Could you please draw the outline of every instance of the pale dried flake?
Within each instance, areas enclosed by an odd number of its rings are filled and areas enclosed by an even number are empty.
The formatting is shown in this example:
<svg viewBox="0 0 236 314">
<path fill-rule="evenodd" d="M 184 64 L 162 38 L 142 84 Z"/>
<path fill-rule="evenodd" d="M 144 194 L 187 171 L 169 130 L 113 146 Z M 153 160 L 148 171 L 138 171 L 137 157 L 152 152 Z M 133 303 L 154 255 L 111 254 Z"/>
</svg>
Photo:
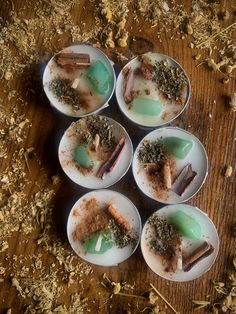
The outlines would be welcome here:
<svg viewBox="0 0 236 314">
<path fill-rule="evenodd" d="M 12 314 L 12 311 L 10 307 L 6 312 L 6 314 Z"/>
<path fill-rule="evenodd" d="M 192 35 L 194 31 L 192 25 L 191 24 L 187 24 L 186 27 L 186 32 L 188 35 Z"/>
<path fill-rule="evenodd" d="M 1 253 L 8 249 L 9 247 L 9 245 L 7 241 L 1 241 L 0 244 L 0 253 Z"/>
<path fill-rule="evenodd" d="M 233 170 L 232 166 L 230 165 L 229 165 L 226 167 L 225 174 L 224 173 L 225 177 L 228 177 L 226 178 L 231 177 Z"/>
<path fill-rule="evenodd" d="M 232 298 L 231 294 L 230 294 L 226 296 L 223 300 L 221 308 L 224 313 L 228 311 L 231 307 L 232 303 Z"/>
<path fill-rule="evenodd" d="M 236 255 L 233 259 L 233 265 L 236 271 Z"/>
<path fill-rule="evenodd" d="M 115 52 L 116 57 L 117 61 L 122 61 L 120 62 L 127 61 L 130 59 L 124 55 L 123 54 L 119 52 Z"/>
<path fill-rule="evenodd" d="M 128 32 L 124 32 L 118 40 L 117 42 L 119 47 L 122 47 L 123 48 L 127 46 L 128 44 Z"/>
<path fill-rule="evenodd" d="M 8 71 L 6 71 L 4 77 L 6 80 L 10 80 L 11 79 L 13 75 L 12 72 Z"/>
<path fill-rule="evenodd" d="M 222 80 L 223 85 L 224 84 L 228 84 L 230 80 L 229 77 L 224 77 Z"/>
<path fill-rule="evenodd" d="M 0 275 L 3 275 L 5 272 L 6 268 L 1 266 L 0 267 Z"/>
<path fill-rule="evenodd" d="M 195 309 L 197 310 L 207 307 L 212 303 L 208 301 L 194 300 L 192 300 L 193 304 L 195 305 Z"/>
<path fill-rule="evenodd" d="M 19 282 L 17 278 L 13 277 L 12 280 L 12 286 L 16 288 L 16 289 L 23 298 L 25 298 L 25 294 L 24 294 Z"/>
<path fill-rule="evenodd" d="M 201 54 L 199 53 L 194 56 L 194 60 L 199 60 L 201 58 Z"/>
<path fill-rule="evenodd" d="M 153 305 L 156 304 L 157 300 L 159 299 L 156 293 L 155 293 L 151 290 L 149 293 L 149 303 Z"/>
<path fill-rule="evenodd" d="M 167 313 L 159 309 L 161 308 L 157 305 L 155 306 L 151 309 L 149 313 L 152 314 L 165 314 Z"/>
<path fill-rule="evenodd" d="M 52 312 L 49 313 L 52 314 L 54 313 L 55 314 L 68 314 L 68 311 L 65 305 L 59 305 L 59 306 L 55 308 Z"/>
<path fill-rule="evenodd" d="M 1 182 L 4 183 L 9 183 L 9 178 L 7 174 L 4 174 L 1 178 Z"/>
<path fill-rule="evenodd" d="M 236 111 L 236 92 L 234 94 L 233 92 L 233 96 L 232 94 L 229 104 L 229 105 L 232 111 Z"/>
<path fill-rule="evenodd" d="M 114 283 L 112 283 L 113 287 L 113 294 L 118 294 L 120 292 L 121 288 L 121 284 L 119 283 L 112 282 Z"/>
</svg>

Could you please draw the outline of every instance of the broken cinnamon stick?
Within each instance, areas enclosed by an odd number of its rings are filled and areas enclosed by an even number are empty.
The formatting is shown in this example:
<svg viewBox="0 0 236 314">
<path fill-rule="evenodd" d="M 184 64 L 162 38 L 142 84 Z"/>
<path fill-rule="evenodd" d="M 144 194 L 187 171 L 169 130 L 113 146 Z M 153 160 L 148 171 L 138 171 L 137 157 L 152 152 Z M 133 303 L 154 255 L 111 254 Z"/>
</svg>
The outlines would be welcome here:
<svg viewBox="0 0 236 314">
<path fill-rule="evenodd" d="M 121 227 L 127 231 L 129 231 L 131 228 L 129 223 L 117 210 L 113 205 L 109 205 L 107 209 L 108 212 L 110 216 L 114 219 L 117 224 L 121 226 Z"/>
<path fill-rule="evenodd" d="M 60 54 L 56 55 L 56 63 L 61 67 L 66 69 L 85 68 L 89 66 L 90 66 L 90 57 L 88 54 L 78 53 L 58 53 Z"/>
<path fill-rule="evenodd" d="M 206 257 L 210 255 L 214 251 L 214 247 L 212 245 L 205 241 L 196 249 L 188 256 L 183 258 L 183 269 L 186 273 L 188 271 L 201 260 Z"/>
<path fill-rule="evenodd" d="M 192 170 L 192 166 L 191 164 L 187 164 L 180 172 L 174 182 L 171 188 L 173 192 L 174 192 L 180 196 L 184 193 L 186 189 L 190 184 L 196 176 L 197 174 L 196 172 Z"/>
<path fill-rule="evenodd" d="M 141 60 L 141 64 L 140 69 L 143 76 L 146 80 L 152 80 L 154 76 L 155 72 L 154 71 L 154 67 L 147 58 L 143 57 Z"/>
<path fill-rule="evenodd" d="M 122 152 L 123 152 L 125 145 L 125 137 L 121 138 L 110 157 L 104 162 L 98 170 L 96 176 L 101 178 L 103 179 L 105 175 L 113 170 L 120 157 Z"/>
<path fill-rule="evenodd" d="M 130 103 L 133 99 L 134 98 L 133 95 L 134 80 L 134 70 L 130 68 L 129 68 L 127 72 L 125 74 L 125 78 L 124 95 L 124 99 L 126 103 Z"/>
</svg>

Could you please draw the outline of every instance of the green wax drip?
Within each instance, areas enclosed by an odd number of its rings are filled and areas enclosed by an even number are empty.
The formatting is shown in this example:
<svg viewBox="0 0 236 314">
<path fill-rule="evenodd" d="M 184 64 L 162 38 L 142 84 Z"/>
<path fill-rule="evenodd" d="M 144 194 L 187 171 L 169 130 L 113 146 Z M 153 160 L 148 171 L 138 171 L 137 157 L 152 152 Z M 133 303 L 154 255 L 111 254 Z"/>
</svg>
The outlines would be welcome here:
<svg viewBox="0 0 236 314">
<path fill-rule="evenodd" d="M 139 114 L 153 116 L 159 116 L 162 110 L 162 104 L 157 100 L 153 100 L 148 98 L 144 98 L 138 97 L 139 98 L 135 98 L 132 104 L 132 110 L 137 113 Z"/>
<path fill-rule="evenodd" d="M 109 89 L 109 73 L 107 69 L 103 63 L 99 60 L 94 62 L 89 66 L 89 67 L 86 73 L 86 77 L 88 81 L 89 84 L 93 90 L 99 94 L 104 95 L 108 93 Z"/>
<path fill-rule="evenodd" d="M 182 235 L 187 237 L 193 240 L 199 240 L 201 237 L 201 227 L 200 225 L 195 219 L 188 215 L 183 212 L 184 211 L 179 210 L 170 217 L 170 224 L 172 224 L 181 234 Z"/>
<path fill-rule="evenodd" d="M 113 243 L 111 239 L 111 235 L 109 230 L 106 230 L 105 233 L 102 234 L 103 233 L 99 232 L 90 237 L 91 238 L 86 239 L 83 245 L 86 252 L 92 254 L 102 254 L 109 250 L 113 245 Z M 95 250 L 98 239 L 101 234 L 103 235 L 102 236 L 101 246 L 99 251 L 97 251 Z"/>
<path fill-rule="evenodd" d="M 163 147 L 166 151 L 166 152 L 180 159 L 184 159 L 188 154 L 191 150 L 193 146 L 193 142 L 188 140 L 186 140 L 176 137 L 167 137 L 163 139 L 162 140 Z"/>
<path fill-rule="evenodd" d="M 93 166 L 93 162 L 90 156 L 89 157 L 88 149 L 88 145 L 82 144 L 80 145 L 78 145 L 75 151 L 75 159 L 78 164 L 82 167 L 87 168 L 89 168 Z"/>
</svg>

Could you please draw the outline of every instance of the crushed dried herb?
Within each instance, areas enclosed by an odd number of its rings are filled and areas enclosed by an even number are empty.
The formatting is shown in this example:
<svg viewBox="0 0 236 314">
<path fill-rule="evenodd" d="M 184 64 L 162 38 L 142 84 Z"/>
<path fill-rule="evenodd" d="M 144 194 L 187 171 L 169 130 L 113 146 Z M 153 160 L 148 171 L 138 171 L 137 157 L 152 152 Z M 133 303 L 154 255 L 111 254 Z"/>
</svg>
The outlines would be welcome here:
<svg viewBox="0 0 236 314">
<path fill-rule="evenodd" d="M 142 164 L 146 165 L 151 164 L 155 164 L 159 163 L 164 164 L 165 160 L 167 159 L 166 154 L 160 140 L 157 140 L 152 142 L 148 141 L 144 141 L 140 148 L 138 152 L 138 159 Z"/>
<path fill-rule="evenodd" d="M 183 93 L 184 88 L 187 86 L 187 79 L 183 71 L 183 70 L 178 67 L 173 66 L 169 65 L 168 61 L 167 60 L 163 60 L 159 62 L 155 62 L 154 69 L 154 75 L 153 80 L 157 85 L 159 89 L 164 95 L 166 97 L 169 99 L 173 100 L 181 100 L 181 97 Z"/>
<path fill-rule="evenodd" d="M 116 143 L 115 137 L 113 131 L 113 126 L 111 125 L 106 117 L 98 116 L 93 116 L 95 115 L 87 117 L 84 121 L 85 121 L 86 128 L 84 129 L 78 128 L 77 131 L 79 133 L 80 137 L 80 141 L 83 143 L 90 144 L 94 141 L 97 134 L 99 135 L 101 145 L 110 149 L 112 149 L 115 147 Z"/>
<path fill-rule="evenodd" d="M 155 236 L 150 240 L 150 247 L 154 252 L 159 253 L 163 256 L 169 257 L 170 249 L 168 242 L 172 241 L 177 239 L 179 241 L 180 238 L 177 232 L 173 226 L 166 221 L 168 220 L 158 217 L 158 215 L 152 215 L 154 216 L 150 217 L 149 222 L 150 226 L 153 228 Z"/>
<path fill-rule="evenodd" d="M 126 246 L 131 244 L 131 245 L 135 246 L 137 242 L 137 236 L 132 230 L 128 231 L 123 228 L 119 225 L 112 219 L 110 219 L 109 224 L 109 230 L 110 230 L 115 243 L 118 248 L 123 248 Z"/>
<path fill-rule="evenodd" d="M 74 112 L 77 112 L 80 108 L 80 101 L 78 92 L 72 87 L 72 83 L 73 83 L 70 79 L 57 77 L 59 78 L 54 78 L 49 84 L 49 88 L 53 93 L 55 95 L 59 102 L 62 102 L 67 105 L 72 106 Z"/>
</svg>

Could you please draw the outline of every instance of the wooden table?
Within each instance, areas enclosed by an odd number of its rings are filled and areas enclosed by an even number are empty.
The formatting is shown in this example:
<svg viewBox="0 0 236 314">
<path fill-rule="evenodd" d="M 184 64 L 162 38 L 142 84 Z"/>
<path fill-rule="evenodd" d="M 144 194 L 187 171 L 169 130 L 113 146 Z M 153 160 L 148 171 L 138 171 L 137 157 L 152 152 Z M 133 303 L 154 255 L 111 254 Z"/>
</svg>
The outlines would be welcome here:
<svg viewBox="0 0 236 314">
<path fill-rule="evenodd" d="M 216 262 L 208 273 L 191 282 L 181 283 L 169 282 L 154 274 L 145 263 L 139 247 L 132 257 L 118 266 L 107 268 L 92 266 L 93 274 L 84 275 L 68 288 L 63 280 L 59 281 L 64 290 L 60 297 L 54 300 L 53 309 L 60 304 L 68 304 L 72 293 L 81 292 L 82 297 L 87 297 L 88 308 L 93 313 L 124 313 L 129 310 L 133 313 L 137 313 L 136 298 L 115 295 L 103 305 L 109 294 L 100 284 L 103 272 L 112 280 L 116 282 L 126 281 L 131 284 L 135 283 L 135 288 L 128 293 L 139 295 L 150 288 L 150 282 L 161 292 L 179 313 L 184 314 L 192 313 L 192 299 L 205 300 L 209 294 L 213 298 L 213 287 L 210 283 L 210 279 L 225 280 L 228 271 L 232 271 L 232 258 L 235 253 L 235 241 L 232 235 L 232 227 L 235 216 L 236 200 L 235 170 L 236 156 L 235 150 L 236 136 L 235 112 L 229 110 L 227 97 L 235 91 L 235 82 L 232 78 L 228 84 L 221 84 L 220 74 L 212 72 L 204 66 L 195 67 L 197 63 L 192 57 L 195 53 L 189 46 L 189 39 L 175 41 L 170 39 L 170 35 L 163 33 L 160 41 L 155 34 L 155 29 L 142 19 L 139 25 L 132 22 L 132 11 L 126 26 L 131 36 L 137 35 L 147 39 L 153 44 L 153 51 L 164 53 L 176 59 L 188 73 L 192 87 L 191 99 L 185 112 L 170 125 L 177 125 L 189 131 L 199 138 L 205 146 L 209 159 L 209 175 L 201 191 L 187 203 L 198 207 L 205 211 L 215 224 L 220 237 L 220 251 Z M 70 209 L 74 202 L 87 191 L 71 182 L 62 172 L 57 161 L 57 148 L 61 136 L 72 120 L 54 111 L 43 93 L 40 78 L 43 67 L 42 62 L 33 61 L 28 69 L 23 69 L 22 74 L 14 74 L 11 80 L 1 80 L 0 95 L 2 106 L 1 110 L 10 118 L 14 106 L 19 108 L 19 115 L 24 113 L 31 126 L 26 128 L 26 136 L 22 142 L 11 141 L 7 149 L 7 157 L 1 159 L 1 172 L 11 165 L 14 152 L 21 148 L 34 147 L 35 158 L 28 160 L 30 172 L 25 167 L 26 177 L 30 182 L 24 190 L 28 199 L 34 195 L 39 184 L 40 189 L 50 188 L 56 192 L 52 202 L 55 227 L 54 233 L 63 243 L 67 242 L 65 233 L 66 219 Z M 15 275 L 15 270 L 24 266 L 13 259 L 13 254 L 24 259 L 26 265 L 32 253 L 37 254 L 41 253 L 43 265 L 48 268 L 53 262 L 63 275 L 63 269 L 53 256 L 36 243 L 42 230 L 36 228 L 29 235 L 19 232 L 12 232 L 9 237 L 2 237 L 0 241 L 7 241 L 9 248 L 0 253 L 0 265 L 6 269 L 5 273 L 1 276 L 4 280 L 0 284 L 0 314 L 11 308 L 13 314 L 24 313 L 27 304 L 34 304 L 31 299 L 23 298 L 12 285 L 11 277 Z M 129 170 L 126 176 L 110 188 L 129 197 L 139 210 L 143 223 L 157 209 L 164 206 L 147 198 L 139 191 Z M 114 96 L 109 107 L 103 111 L 103 114 L 114 118 L 126 128 L 133 141 L 134 149 L 147 132 L 131 126 L 119 111 Z M 82 1 L 72 11 L 72 20 L 83 29 L 82 23 L 94 26 L 93 15 L 96 6 L 92 2 Z M 36 17 L 35 12 L 36 1 L 13 0 L 14 8 L 20 18 L 29 20 Z M 43 45 L 40 32 L 35 31 L 35 43 L 40 57 L 52 55 L 54 48 Z M 4 21 L 10 19 L 11 3 L 5 0 L 0 3 L 0 13 Z M 56 50 L 71 44 L 71 38 L 66 31 L 55 44 Z M 226 165 L 233 165 L 233 175 L 227 179 L 223 174 Z M 58 184 L 52 186 L 51 177 L 58 172 L 63 180 Z M 117 49 L 129 58 L 132 54 L 130 48 Z M 114 49 L 101 48 L 114 60 Z M 160 307 L 168 313 L 172 312 L 166 308 L 163 301 L 159 300 Z M 8 95 L 13 90 L 17 90 L 17 96 L 9 99 Z M 36 7 L 46 6 L 48 1 L 44 1 Z M 2 124 L 0 128 L 7 130 L 8 126 Z M 69 254 L 73 254 L 71 249 L 67 248 Z M 140 309 L 144 308 L 140 299 Z M 76 258 L 78 264 L 83 261 Z M 185 1 L 187 7 L 190 1 Z M 84 282 L 78 282 L 82 278 Z"/>
</svg>

